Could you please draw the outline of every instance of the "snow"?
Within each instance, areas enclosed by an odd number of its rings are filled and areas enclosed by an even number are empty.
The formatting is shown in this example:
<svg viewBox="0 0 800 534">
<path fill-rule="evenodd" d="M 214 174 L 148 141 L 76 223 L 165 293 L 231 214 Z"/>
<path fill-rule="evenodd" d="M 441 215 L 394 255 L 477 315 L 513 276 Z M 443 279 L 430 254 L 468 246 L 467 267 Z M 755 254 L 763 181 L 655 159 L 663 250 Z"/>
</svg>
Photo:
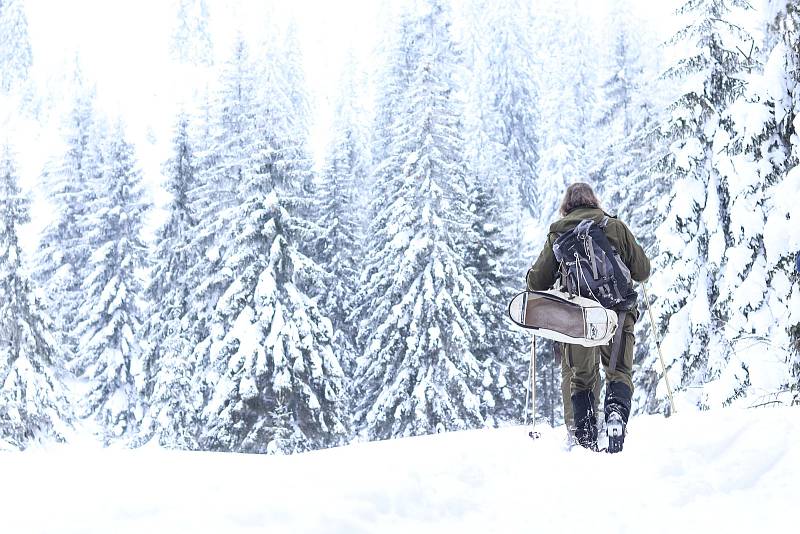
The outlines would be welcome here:
<svg viewBox="0 0 800 534">
<path fill-rule="evenodd" d="M 770 213 L 764 232 L 764 244 L 768 260 L 772 263 L 777 262 L 780 257 L 792 254 L 800 249 L 800 232 L 797 228 L 797 222 L 791 219 L 800 201 L 800 166 L 791 170 L 783 181 L 775 187 L 772 199 L 773 208 Z"/>
<path fill-rule="evenodd" d="M 729 409 L 681 414 L 665 419 L 660 415 L 634 417 L 623 453 L 613 456 L 577 449 L 563 450 L 563 427 L 543 429 L 541 439 L 532 442 L 523 427 L 461 432 L 351 446 L 287 457 L 166 451 L 150 446 L 138 450 L 104 449 L 86 445 L 52 446 L 25 453 L 0 453 L 0 470 L 11 483 L 0 486 L 0 531 L 11 533 L 207 533 L 291 532 L 296 533 L 380 533 L 591 532 L 790 532 L 795 519 L 791 511 L 800 486 L 796 476 L 800 470 L 800 407 L 767 409 Z"/>
</svg>

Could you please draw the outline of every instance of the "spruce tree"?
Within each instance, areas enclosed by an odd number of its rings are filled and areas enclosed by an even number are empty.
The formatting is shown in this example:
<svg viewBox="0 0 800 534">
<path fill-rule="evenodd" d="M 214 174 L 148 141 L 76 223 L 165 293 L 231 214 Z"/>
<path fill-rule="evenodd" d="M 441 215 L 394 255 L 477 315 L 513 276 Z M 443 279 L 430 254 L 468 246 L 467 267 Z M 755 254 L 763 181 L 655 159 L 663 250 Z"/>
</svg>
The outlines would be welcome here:
<svg viewBox="0 0 800 534">
<path fill-rule="evenodd" d="M 519 183 L 513 177 L 517 171 L 502 140 L 502 120 L 493 94 L 485 89 L 492 72 L 486 65 L 486 59 L 478 54 L 471 62 L 475 73 L 469 92 L 466 128 L 465 152 L 468 163 L 468 192 L 470 207 L 472 238 L 465 245 L 465 263 L 478 282 L 477 289 L 483 292 L 479 311 L 486 324 L 486 335 L 477 341 L 476 353 L 483 367 L 482 413 L 488 425 L 498 425 L 509 422 L 518 422 L 523 419 L 524 392 L 528 386 L 528 353 L 524 341 L 525 337 L 514 330 L 507 316 L 507 304 L 513 294 L 524 287 L 524 264 L 527 260 L 521 237 L 521 220 L 524 216 L 519 201 Z M 539 391 L 539 399 L 547 396 L 544 391 Z"/>
<path fill-rule="evenodd" d="M 92 230 L 88 235 L 93 249 L 90 259 L 90 273 L 81 284 L 86 298 L 79 310 L 81 319 L 75 330 L 80 338 L 76 367 L 84 370 L 83 376 L 89 383 L 90 389 L 85 399 L 84 414 L 96 418 L 105 442 L 133 433 L 142 416 L 142 400 L 135 382 L 134 363 L 139 361 L 141 349 L 138 336 L 142 318 L 140 306 L 141 286 L 137 271 L 144 265 L 144 245 L 140 237 L 143 216 L 147 208 L 132 145 L 125 139 L 122 124 L 118 123 L 111 134 L 106 148 L 102 180 L 96 183 L 96 200 L 89 205 Z"/>
<path fill-rule="evenodd" d="M 764 65 L 747 77 L 748 88 L 728 109 L 733 129 L 725 160 L 721 160 L 720 172 L 725 174 L 730 185 L 731 221 L 730 227 L 732 243 L 727 252 L 727 264 L 721 283 L 720 299 L 731 313 L 724 332 L 731 347 L 729 353 L 711 359 L 710 367 L 716 374 L 715 401 L 727 403 L 745 397 L 747 404 L 771 402 L 786 385 L 796 387 L 796 377 L 791 377 L 792 359 L 796 357 L 799 316 L 793 312 L 800 296 L 796 287 L 793 260 L 800 246 L 800 239 L 794 238 L 792 215 L 799 198 L 797 194 L 800 176 L 795 167 L 799 161 L 793 122 L 798 113 L 797 102 L 800 58 L 796 49 L 800 12 L 789 2 L 770 2 L 768 6 Z"/>
<path fill-rule="evenodd" d="M 10 149 L 6 146 L 0 161 L 0 448 L 24 449 L 30 444 L 52 440 L 64 441 L 72 423 L 72 415 L 61 376 L 59 346 L 53 334 L 53 324 L 47 317 L 28 277 L 24 271 L 19 236 L 20 226 L 30 221 L 30 202 L 17 185 L 17 177 L 11 158 Z"/>
<path fill-rule="evenodd" d="M 587 181 L 590 161 L 594 148 L 589 142 L 594 140 L 589 128 L 594 86 L 591 65 L 594 60 L 594 50 L 590 38 L 581 27 L 582 12 L 576 4 L 557 1 L 549 1 L 544 4 L 544 26 L 536 29 L 547 41 L 541 47 L 541 58 L 544 72 L 550 73 L 541 89 L 541 119 L 543 134 L 539 163 L 539 189 L 540 193 L 538 221 L 541 227 L 545 227 L 558 217 L 558 206 L 566 187 L 572 183 Z M 551 49 L 569 51 L 559 55 L 550 53 Z"/>
<path fill-rule="evenodd" d="M 604 143 L 590 171 L 605 211 L 620 217 L 630 228 L 650 259 L 655 259 L 656 231 L 664 216 L 659 210 L 661 199 L 669 194 L 671 182 L 660 178 L 659 163 L 668 149 L 668 143 L 660 129 L 663 114 L 662 95 L 668 87 L 664 80 L 658 78 L 658 60 L 655 43 L 644 29 L 646 25 L 631 13 L 632 5 L 629 0 L 615 0 L 607 17 L 609 34 L 607 58 L 602 70 L 603 81 L 597 111 L 594 135 Z M 650 413 L 660 408 L 655 392 L 662 377 L 655 337 L 645 310 L 644 296 L 640 285 L 638 289 L 641 314 L 635 329 L 636 344 L 634 362 L 645 362 L 634 374 L 634 409 Z"/>
<path fill-rule="evenodd" d="M 533 17 L 527 4 L 519 0 L 489 3 L 478 0 L 470 3 L 468 12 L 471 37 L 475 50 L 472 67 L 481 79 L 480 95 L 487 100 L 495 111 L 498 120 L 489 136 L 502 144 L 507 159 L 508 175 L 504 177 L 516 190 L 513 194 L 521 209 L 526 211 L 532 218 L 539 218 L 541 205 L 540 160 L 542 147 L 543 125 L 541 120 L 540 79 L 542 69 L 537 64 L 536 47 L 532 39 Z"/>
<path fill-rule="evenodd" d="M 375 439 L 424 434 L 444 430 L 478 427 L 485 423 L 480 409 L 482 368 L 474 350 L 485 329 L 477 308 L 477 282 L 464 264 L 462 244 L 470 235 L 464 144 L 460 131 L 462 109 L 457 77 L 462 58 L 451 36 L 449 13 L 441 1 L 423 2 L 414 13 L 400 21 L 408 23 L 405 41 L 394 56 L 402 61 L 395 68 L 401 72 L 410 65 L 408 88 L 398 94 L 394 111 L 379 109 L 381 116 L 393 116 L 384 160 L 376 163 L 379 182 L 376 189 L 387 194 L 380 200 L 382 216 L 374 222 L 358 295 L 359 344 L 363 352 L 356 365 L 357 425 L 365 437 Z"/>
<path fill-rule="evenodd" d="M 235 248 L 221 260 L 228 277 L 227 289 L 218 302 L 212 322 L 209 349 L 209 360 L 218 377 L 209 403 L 205 410 L 206 427 L 203 436 L 203 446 L 214 450 L 231 450 L 245 452 L 296 452 L 341 444 L 346 437 L 347 421 L 343 400 L 344 375 L 332 347 L 333 330 L 331 322 L 323 316 L 313 300 L 299 290 L 310 278 L 324 275 L 310 259 L 302 255 L 293 244 L 292 228 L 296 224 L 275 192 L 265 197 L 256 193 L 242 207 L 242 219 L 235 221 L 231 241 Z"/>
<path fill-rule="evenodd" d="M 349 320 L 353 306 L 353 296 L 357 288 L 363 237 L 364 213 L 360 210 L 363 206 L 361 198 L 369 170 L 369 153 L 368 138 L 361 117 L 364 111 L 359 102 L 363 96 L 356 88 L 354 79 L 355 67 L 351 58 L 341 82 L 334 118 L 333 133 L 317 188 L 318 219 L 316 224 L 324 231 L 316 245 L 315 260 L 324 266 L 330 275 L 321 294 L 321 304 L 326 314 L 332 319 L 337 336 L 336 351 L 346 369 L 351 370 L 355 359 L 354 350 L 356 330 Z"/>
<path fill-rule="evenodd" d="M 92 94 L 83 88 L 79 74 L 76 79 L 78 85 L 73 105 L 64 127 L 67 149 L 63 155 L 48 166 L 43 179 L 55 216 L 52 221 L 44 230 L 40 239 L 37 257 L 36 281 L 44 288 L 48 306 L 55 321 L 68 357 L 73 358 L 76 348 L 76 340 L 72 334 L 79 317 L 78 310 L 85 298 L 81 284 L 89 272 L 89 260 L 91 249 L 87 239 L 90 206 L 96 194 L 95 185 L 102 171 L 102 156 L 100 146 L 104 141 L 103 121 L 96 120 Z"/>
<path fill-rule="evenodd" d="M 238 205 L 237 193 L 238 185 L 250 158 L 255 156 L 255 97 L 257 88 L 254 65 L 250 57 L 249 47 L 240 34 L 235 41 L 231 57 L 224 63 L 217 87 L 203 107 L 201 122 L 204 126 L 196 141 L 198 145 L 196 186 L 188 193 L 197 222 L 191 246 L 198 260 L 188 271 L 191 290 L 188 313 L 188 333 L 194 345 L 209 337 L 209 323 L 216 302 L 223 292 L 220 259 L 225 250 L 230 244 L 226 238 L 232 216 L 231 210 Z M 209 361 L 198 362 L 200 375 L 198 379 L 205 400 L 210 394 L 210 384 L 201 369 L 208 369 Z M 199 345 L 193 358 L 200 358 L 207 348 Z"/>
<path fill-rule="evenodd" d="M 179 0 L 176 25 L 173 31 L 171 49 L 173 56 L 181 63 L 200 65 L 210 65 L 213 61 L 212 43 L 208 26 L 209 20 L 209 14 L 206 0 Z"/>
<path fill-rule="evenodd" d="M 720 293 L 718 281 L 725 266 L 725 252 L 730 243 L 729 188 L 726 177 L 719 172 L 717 155 L 725 151 L 732 126 L 724 110 L 743 90 L 742 74 L 750 65 L 740 50 L 750 50 L 752 42 L 743 30 L 729 21 L 733 9 L 749 9 L 744 0 L 690 0 L 677 13 L 690 16 L 691 23 L 675 35 L 672 44 L 691 44 L 690 54 L 682 57 L 665 74 L 666 78 L 683 82 L 683 92 L 669 108 L 669 119 L 663 127 L 671 142 L 670 152 L 660 163 L 662 179 L 671 181 L 672 186 L 663 223 L 658 229 L 659 255 L 653 285 L 657 292 L 667 357 L 671 383 L 681 389 L 701 385 L 715 377 L 708 367 L 708 354 L 727 353 L 721 333 L 730 311 L 716 303 Z M 694 401 L 701 407 L 708 405 L 708 399 L 700 398 Z M 661 390 L 659 396 L 663 401 L 665 392 Z"/>
<path fill-rule="evenodd" d="M 3 0 L 0 4 L 0 91 L 7 93 L 26 80 L 33 60 L 24 5 L 22 0 Z"/>
<path fill-rule="evenodd" d="M 776 266 L 785 274 L 791 271 L 791 257 L 800 254 L 800 242 L 790 242 L 786 248 L 779 248 L 791 223 L 792 215 L 796 210 L 796 197 L 791 193 L 798 191 L 797 181 L 800 177 L 797 166 L 800 162 L 800 139 L 796 132 L 797 121 L 800 116 L 800 52 L 797 48 L 797 43 L 800 38 L 800 10 L 794 2 L 771 0 L 767 3 L 770 23 L 769 36 L 780 44 L 773 51 L 767 65 L 783 66 L 781 75 L 769 86 L 778 89 L 772 98 L 775 102 L 774 110 L 777 133 L 787 153 L 785 168 L 794 168 L 786 177 L 769 190 L 769 195 L 778 204 L 766 223 L 771 232 L 767 237 L 780 253 L 771 255 L 771 263 Z M 791 387 L 794 392 L 793 404 L 800 404 L 800 315 L 796 312 L 800 298 L 797 281 L 799 276 L 795 272 L 790 297 L 786 301 L 786 309 L 795 311 L 788 313 L 788 343 L 793 375 Z M 778 343 L 783 343 L 779 336 Z M 782 275 L 776 274 L 782 280 Z"/>
<path fill-rule="evenodd" d="M 386 224 L 387 208 L 391 204 L 390 191 L 387 189 L 392 177 L 400 173 L 402 162 L 392 154 L 392 144 L 394 137 L 393 126 L 397 110 L 404 95 L 408 89 L 413 66 L 406 52 L 405 44 L 409 41 L 412 28 L 407 11 L 401 11 L 398 16 L 398 20 L 386 24 L 394 24 L 396 31 L 388 32 L 380 52 L 381 62 L 376 76 L 377 82 L 376 111 L 372 128 L 372 171 L 368 179 L 370 193 L 368 213 L 368 227 L 379 227 Z M 374 234 L 370 228 L 369 234 Z"/>
<path fill-rule="evenodd" d="M 477 238 L 466 246 L 465 265 L 477 282 L 475 289 L 479 303 L 477 310 L 485 325 L 485 335 L 475 340 L 474 352 L 482 367 L 482 412 L 487 424 L 498 426 L 504 423 L 518 423 L 523 417 L 524 392 L 527 387 L 527 374 L 528 354 L 524 349 L 524 336 L 515 331 L 507 316 L 507 306 L 516 289 L 520 289 L 521 278 L 513 267 L 513 258 L 520 253 L 519 241 L 510 239 L 506 231 L 508 217 L 497 192 L 499 188 L 497 182 L 481 175 L 472 182 L 469 193 L 472 222 L 472 234 Z M 548 393 L 558 393 L 558 384 L 552 391 L 540 391 L 539 399 L 546 398 Z"/>
<path fill-rule="evenodd" d="M 304 139 L 298 139 L 294 126 L 298 125 L 296 87 L 286 86 L 288 62 L 283 62 L 280 50 L 272 50 L 263 69 L 262 84 L 256 86 L 242 42 L 226 76 L 225 87 L 239 87 L 253 80 L 253 91 L 225 91 L 219 104 L 223 114 L 219 131 L 217 183 L 232 188 L 236 193 L 215 216 L 217 222 L 204 223 L 222 227 L 218 240 L 228 245 L 216 247 L 212 260 L 219 265 L 199 286 L 214 289 L 206 325 L 208 334 L 198 346 L 198 357 L 211 386 L 203 414 L 204 426 L 200 441 L 203 448 L 249 452 L 288 453 L 342 444 L 348 436 L 348 422 L 344 392 L 344 375 L 332 345 L 334 328 L 308 293 L 327 274 L 297 247 L 312 225 L 302 217 L 307 213 L 304 197 L 308 166 Z"/>
<path fill-rule="evenodd" d="M 198 261 L 196 249 L 191 246 L 197 224 L 196 216 L 192 208 L 189 195 L 197 186 L 197 172 L 195 154 L 189 138 L 189 124 L 187 116 L 183 113 L 178 117 L 173 144 L 173 154 L 164 167 L 167 183 L 166 187 L 172 198 L 167 207 L 168 219 L 158 232 L 151 260 L 149 282 L 145 290 L 145 295 L 150 306 L 150 314 L 142 331 L 146 343 L 143 360 L 144 395 L 147 400 L 147 412 L 142 426 L 140 439 L 149 439 L 155 435 L 162 446 L 190 449 L 198 448 L 196 438 L 199 428 L 197 389 L 193 383 L 194 365 L 189 355 L 190 341 L 184 329 L 189 305 L 190 282 L 189 271 Z"/>
<path fill-rule="evenodd" d="M 629 0 L 614 0 L 607 18 L 609 29 L 609 43 L 606 60 L 602 70 L 603 80 L 599 88 L 600 98 L 593 118 L 595 130 L 603 141 L 596 161 L 590 171 L 600 196 L 604 198 L 607 191 L 620 194 L 612 200 L 614 206 L 625 201 L 625 196 L 617 185 L 624 183 L 629 187 L 631 175 L 642 166 L 641 153 L 631 154 L 636 145 L 634 137 L 641 134 L 640 129 L 654 118 L 653 93 L 659 88 L 650 82 L 656 77 L 649 71 L 655 70 L 656 64 L 645 68 L 645 64 L 657 63 L 654 52 L 654 46 L 650 46 L 646 35 L 641 35 L 642 21 L 635 19 L 631 13 L 632 6 Z"/>
</svg>

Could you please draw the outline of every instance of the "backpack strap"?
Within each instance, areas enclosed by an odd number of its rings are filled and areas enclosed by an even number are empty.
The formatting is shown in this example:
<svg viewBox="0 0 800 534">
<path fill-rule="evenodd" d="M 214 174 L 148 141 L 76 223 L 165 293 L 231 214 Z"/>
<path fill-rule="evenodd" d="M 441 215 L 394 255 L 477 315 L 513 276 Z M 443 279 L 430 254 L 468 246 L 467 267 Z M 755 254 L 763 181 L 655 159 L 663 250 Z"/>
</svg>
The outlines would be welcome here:
<svg viewBox="0 0 800 534">
<path fill-rule="evenodd" d="M 593 279 L 596 280 L 598 279 L 598 273 L 597 262 L 591 236 L 587 234 L 586 239 L 587 243 L 585 248 L 587 249 L 592 270 Z"/>
<path fill-rule="evenodd" d="M 612 373 L 615 370 L 621 350 L 623 346 L 623 330 L 625 317 L 627 312 L 625 311 L 619 311 L 617 315 L 618 319 L 618 325 L 612 343 L 609 368 Z"/>
<path fill-rule="evenodd" d="M 575 295 L 577 289 L 574 285 L 570 276 L 567 268 L 563 261 L 561 261 L 559 267 L 560 278 L 562 291 L 565 291 L 571 296 Z"/>
</svg>

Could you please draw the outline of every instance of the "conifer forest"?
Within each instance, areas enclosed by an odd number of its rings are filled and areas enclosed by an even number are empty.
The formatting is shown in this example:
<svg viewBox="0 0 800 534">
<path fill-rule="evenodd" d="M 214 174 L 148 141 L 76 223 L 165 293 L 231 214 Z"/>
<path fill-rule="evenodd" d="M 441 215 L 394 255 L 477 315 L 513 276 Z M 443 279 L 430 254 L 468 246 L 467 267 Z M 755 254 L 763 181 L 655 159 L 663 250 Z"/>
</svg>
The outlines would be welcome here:
<svg viewBox="0 0 800 534">
<path fill-rule="evenodd" d="M 525 287 L 525 273 L 537 257 L 569 183 L 590 182 L 606 210 L 626 222 L 652 261 L 652 275 L 640 292 L 636 337 L 634 414 L 670 412 L 659 347 L 679 410 L 799 404 L 800 400 L 800 279 L 795 265 L 800 247 L 800 6 L 798 0 L 669 0 L 654 18 L 635 0 L 390 0 L 374 3 L 360 24 L 375 38 L 328 44 L 342 49 L 341 61 L 325 67 L 306 53 L 309 31 L 285 3 L 173 0 L 141 34 L 141 63 L 120 62 L 118 71 L 159 90 L 114 95 L 114 85 L 76 49 L 62 49 L 63 61 L 44 65 L 47 31 L 38 25 L 49 9 L 43 0 L 0 0 L 0 451 L 89 435 L 106 445 L 139 447 L 151 442 L 170 449 L 288 454 L 364 441 L 536 422 L 562 425 L 561 365 L 550 342 L 537 343 L 536 404 L 532 414 L 528 399 L 531 337 L 508 320 L 507 302 Z M 157 50 L 168 70 L 152 68 L 144 49 Z M 87 27 L 105 22 L 102 12 Z"/>
</svg>

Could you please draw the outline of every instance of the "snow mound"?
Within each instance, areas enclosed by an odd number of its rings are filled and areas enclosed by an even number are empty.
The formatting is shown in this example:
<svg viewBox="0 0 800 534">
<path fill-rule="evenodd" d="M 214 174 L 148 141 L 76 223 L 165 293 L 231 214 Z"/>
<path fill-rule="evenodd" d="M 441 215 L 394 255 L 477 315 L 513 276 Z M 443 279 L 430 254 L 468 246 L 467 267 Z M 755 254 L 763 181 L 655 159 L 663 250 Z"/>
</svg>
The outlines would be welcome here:
<svg viewBox="0 0 800 534">
<path fill-rule="evenodd" d="M 3 533 L 228 533 L 358 533 L 621 532 L 794 532 L 793 506 L 800 491 L 800 407 L 750 410 L 728 409 L 670 417 L 642 416 L 633 419 L 624 452 L 618 455 L 596 454 L 581 449 L 563 450 L 563 428 L 545 429 L 541 439 L 533 442 L 522 427 L 456 433 L 352 446 L 287 457 L 175 452 L 150 448 L 127 450 L 63 446 L 18 453 L 0 454 L 2 478 L 0 528 Z"/>
</svg>

